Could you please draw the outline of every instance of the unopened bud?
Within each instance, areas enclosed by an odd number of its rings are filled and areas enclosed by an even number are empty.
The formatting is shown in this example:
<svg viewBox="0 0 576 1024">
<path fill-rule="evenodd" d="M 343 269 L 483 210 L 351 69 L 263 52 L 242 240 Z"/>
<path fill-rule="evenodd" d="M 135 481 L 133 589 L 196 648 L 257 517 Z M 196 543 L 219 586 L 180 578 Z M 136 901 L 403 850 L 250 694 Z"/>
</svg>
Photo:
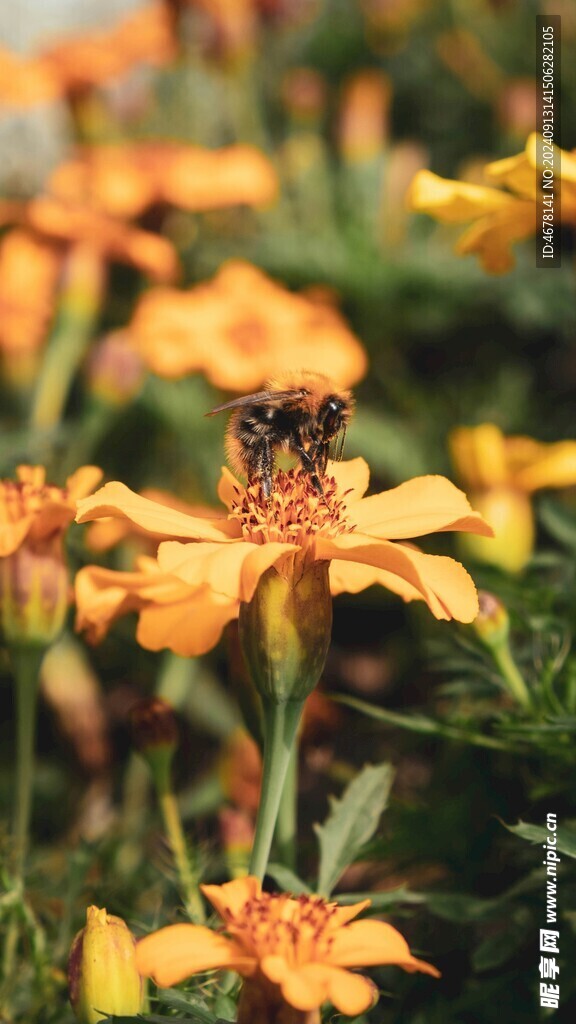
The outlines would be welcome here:
<svg viewBox="0 0 576 1024">
<path fill-rule="evenodd" d="M 76 1017 L 80 1024 L 96 1024 L 111 1015 L 126 1016 L 137 1014 L 143 1007 L 144 983 L 136 968 L 135 939 L 122 918 L 107 914 L 106 910 L 92 906 L 87 909 L 87 924 L 74 938 L 68 964 L 68 975 L 70 1000 Z"/>
<path fill-rule="evenodd" d="M 272 567 L 262 575 L 251 602 L 240 605 L 239 633 L 244 656 L 256 688 L 262 697 L 277 704 L 289 701 L 304 701 L 316 686 L 323 670 L 330 641 L 332 621 L 332 602 L 328 577 L 329 562 L 315 561 L 307 566 L 298 579 L 289 574 L 285 577 Z"/>
<path fill-rule="evenodd" d="M 510 626 L 508 612 L 500 600 L 492 593 L 480 590 L 478 594 L 479 604 L 479 612 L 472 625 L 479 638 L 488 646 L 492 648 L 506 643 L 508 639 Z"/>
<path fill-rule="evenodd" d="M 123 406 L 133 399 L 139 392 L 145 376 L 144 365 L 130 338 L 129 332 L 118 330 L 105 335 L 91 353 L 87 366 L 88 382 L 91 393 L 97 398 L 111 406 Z"/>
<path fill-rule="evenodd" d="M 68 570 L 64 559 L 63 544 L 61 533 L 57 533 L 38 543 L 24 543 L 11 554 L 0 559 L 0 617 L 4 639 L 10 647 L 47 647 L 58 637 L 63 627 L 69 603 L 70 589 Z"/>
<path fill-rule="evenodd" d="M 174 711 L 168 702 L 158 697 L 150 697 L 140 701 L 131 709 L 130 716 L 133 746 L 141 754 L 148 764 L 156 785 L 162 791 L 169 787 L 171 763 L 179 741 L 179 731 Z"/>
</svg>

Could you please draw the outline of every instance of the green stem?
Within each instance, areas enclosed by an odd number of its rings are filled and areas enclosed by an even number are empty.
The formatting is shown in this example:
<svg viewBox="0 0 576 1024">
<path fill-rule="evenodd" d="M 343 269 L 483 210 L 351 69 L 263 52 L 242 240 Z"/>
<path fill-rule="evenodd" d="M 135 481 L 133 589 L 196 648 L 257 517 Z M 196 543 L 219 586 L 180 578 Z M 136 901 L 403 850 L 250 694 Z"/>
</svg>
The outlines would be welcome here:
<svg viewBox="0 0 576 1024">
<path fill-rule="evenodd" d="M 267 698 L 263 698 L 264 722 L 264 757 L 262 791 L 256 826 L 256 832 L 250 865 L 250 873 L 263 880 L 268 862 L 271 846 L 287 774 L 298 727 L 305 701 L 294 700 L 277 703 Z"/>
<path fill-rule="evenodd" d="M 521 706 L 527 710 L 532 710 L 532 700 L 524 679 L 519 670 L 512 656 L 507 643 L 502 643 L 492 648 L 493 657 L 506 683 L 508 691 Z"/>
<path fill-rule="evenodd" d="M 205 920 L 205 914 L 199 887 L 196 866 L 192 865 L 183 830 L 177 800 L 170 786 L 167 785 L 158 790 L 158 794 L 161 811 L 166 831 L 174 857 L 180 882 L 185 895 L 188 912 L 193 922 L 203 924 Z"/>
<path fill-rule="evenodd" d="M 35 760 L 34 751 L 36 724 L 36 710 L 39 685 L 39 672 L 45 651 L 40 648 L 13 648 L 10 653 L 13 667 L 16 693 L 17 741 L 15 802 L 13 836 L 14 840 L 16 876 L 18 881 L 22 882 L 29 841 L 29 831 Z"/>
<path fill-rule="evenodd" d="M 296 867 L 297 800 L 298 782 L 298 749 L 299 745 L 296 738 L 293 746 L 288 765 L 284 787 L 282 792 L 275 834 L 275 843 L 280 863 L 294 871 Z"/>
<path fill-rule="evenodd" d="M 71 385 L 85 353 L 99 313 L 104 284 L 104 267 L 102 258 L 95 247 L 79 243 L 72 247 L 67 258 L 62 296 L 56 320 L 45 355 L 33 403 L 30 420 L 32 427 L 44 429 L 55 426 L 62 417 Z"/>
</svg>

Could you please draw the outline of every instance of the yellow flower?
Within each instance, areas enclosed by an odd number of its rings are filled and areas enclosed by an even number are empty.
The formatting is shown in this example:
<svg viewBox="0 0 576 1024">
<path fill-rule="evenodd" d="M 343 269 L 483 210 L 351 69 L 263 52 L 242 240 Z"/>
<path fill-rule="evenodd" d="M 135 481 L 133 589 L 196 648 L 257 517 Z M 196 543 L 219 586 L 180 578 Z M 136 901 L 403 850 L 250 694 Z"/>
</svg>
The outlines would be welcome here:
<svg viewBox="0 0 576 1024">
<path fill-rule="evenodd" d="M 191 587 L 206 586 L 229 600 L 251 602 L 261 577 L 273 566 L 281 576 L 298 581 L 313 562 L 329 563 L 332 593 L 357 592 L 374 583 L 380 583 L 407 600 L 423 599 L 437 618 L 472 622 L 478 610 L 475 586 L 462 566 L 449 557 L 423 554 L 407 539 L 438 531 L 463 530 L 490 536 L 492 531 L 479 514 L 472 510 L 464 494 L 446 479 L 435 475 L 417 478 L 388 491 L 363 499 L 368 484 L 369 468 L 362 459 L 329 465 L 323 496 L 319 496 L 307 476 L 300 472 L 278 473 L 270 500 L 264 499 L 258 484 L 245 488 L 224 468 L 219 493 L 229 512 L 220 518 L 198 518 L 160 505 L 136 494 L 119 482 L 109 483 L 92 497 L 79 501 L 77 519 L 80 523 L 105 516 L 123 517 L 154 533 L 181 538 L 159 545 L 158 562 L 161 572 L 170 573 Z"/>
<path fill-rule="evenodd" d="M 69 602 L 69 581 L 64 552 L 64 532 L 74 518 L 77 499 L 91 491 L 101 478 L 101 471 L 95 467 L 83 467 L 67 480 L 65 489 L 46 484 L 44 467 L 38 466 L 20 466 L 17 470 L 17 481 L 5 480 L 0 482 L 0 620 L 4 637 L 9 644 L 46 646 L 53 641 L 62 628 Z"/>
<path fill-rule="evenodd" d="M 480 537 L 466 539 L 465 546 L 473 556 L 513 572 L 521 570 L 532 555 L 535 528 L 530 496 L 537 489 L 566 487 L 576 484 L 576 441 L 567 441 L 545 444 L 524 436 L 505 437 L 495 424 L 483 424 L 473 428 L 458 428 L 449 436 L 452 457 L 459 476 L 470 493 L 474 504 L 494 529 L 495 538 L 490 544 Z"/>
<path fill-rule="evenodd" d="M 48 190 L 61 199 L 90 205 L 111 216 L 136 217 L 155 203 L 169 203 L 187 210 L 198 211 L 217 209 L 238 204 L 261 206 L 271 203 L 276 197 L 278 189 L 277 177 L 270 161 L 260 150 L 248 145 L 234 145 L 214 150 L 171 142 L 144 142 L 130 144 L 98 146 L 81 150 L 76 157 L 59 166 L 48 181 Z"/>
<path fill-rule="evenodd" d="M 331 375 L 345 387 L 356 383 L 365 373 L 367 362 L 362 346 L 333 306 L 302 294 L 291 293 L 254 266 L 235 259 L 226 263 L 212 281 L 198 285 L 186 292 L 163 288 L 151 289 L 140 300 L 130 327 L 133 338 L 144 361 L 155 374 L 175 379 L 191 372 L 203 372 L 216 387 L 238 392 L 255 390 L 267 379 L 282 371 L 303 368 L 324 373 L 328 365 Z"/>
<path fill-rule="evenodd" d="M 536 229 L 536 179 L 539 166 L 538 137 L 534 132 L 528 138 L 525 151 L 518 155 L 488 164 L 485 170 L 487 177 L 504 188 L 499 189 L 444 179 L 427 170 L 419 171 L 412 183 L 408 199 L 411 210 L 427 213 L 445 223 L 473 222 L 457 244 L 456 251 L 460 254 L 476 253 L 484 269 L 495 274 L 509 271 L 514 263 L 511 245 L 534 234 Z M 576 225 L 576 154 L 555 148 L 562 190 L 561 216 L 563 221 Z"/>
<path fill-rule="evenodd" d="M 223 920 L 226 934 L 193 925 L 181 924 L 167 927 L 141 940 L 137 947 L 137 965 L 143 976 L 151 976 L 162 987 L 176 984 L 192 974 L 216 968 L 233 969 L 246 979 L 240 1002 L 238 1023 L 302 1020 L 295 1015 L 275 1016 L 288 1006 L 302 1013 L 316 1010 L 328 999 L 342 1014 L 354 1016 L 368 1009 L 375 1000 L 376 990 L 369 980 L 351 971 L 355 967 L 394 964 L 410 972 L 419 971 L 438 978 L 439 973 L 433 966 L 412 956 L 405 940 L 393 927 L 381 921 L 353 919 L 370 904 L 368 900 L 349 907 L 339 907 L 316 896 L 292 897 L 288 895 L 263 893 L 258 879 L 248 876 L 219 886 L 206 884 L 201 888 Z"/>
</svg>

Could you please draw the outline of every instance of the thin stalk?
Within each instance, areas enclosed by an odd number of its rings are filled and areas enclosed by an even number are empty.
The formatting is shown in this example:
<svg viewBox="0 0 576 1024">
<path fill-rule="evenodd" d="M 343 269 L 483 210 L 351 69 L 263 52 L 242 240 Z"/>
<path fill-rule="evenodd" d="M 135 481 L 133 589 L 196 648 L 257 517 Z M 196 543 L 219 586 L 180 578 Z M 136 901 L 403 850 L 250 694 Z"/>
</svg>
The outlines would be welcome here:
<svg viewBox="0 0 576 1024">
<path fill-rule="evenodd" d="M 169 784 L 158 791 L 159 802 L 165 828 L 174 857 L 179 878 L 185 896 L 188 913 L 193 921 L 202 925 L 205 921 L 205 914 L 199 887 L 196 867 L 191 861 L 182 826 L 177 800 Z"/>
<path fill-rule="evenodd" d="M 282 792 L 274 839 L 279 862 L 294 871 L 296 867 L 297 800 L 298 784 L 298 741 L 296 737 L 290 756 L 284 787 Z"/>
<path fill-rule="evenodd" d="M 514 660 L 507 644 L 500 644 L 492 649 L 493 656 L 506 684 L 508 691 L 521 706 L 527 710 L 533 710 L 532 701 L 527 685 Z"/>
<path fill-rule="evenodd" d="M 249 872 L 262 880 L 266 870 L 288 769 L 303 708 L 305 701 L 288 701 L 277 703 L 267 698 L 263 698 L 264 722 L 264 757 L 262 790 L 256 826 L 256 831 Z"/>
</svg>

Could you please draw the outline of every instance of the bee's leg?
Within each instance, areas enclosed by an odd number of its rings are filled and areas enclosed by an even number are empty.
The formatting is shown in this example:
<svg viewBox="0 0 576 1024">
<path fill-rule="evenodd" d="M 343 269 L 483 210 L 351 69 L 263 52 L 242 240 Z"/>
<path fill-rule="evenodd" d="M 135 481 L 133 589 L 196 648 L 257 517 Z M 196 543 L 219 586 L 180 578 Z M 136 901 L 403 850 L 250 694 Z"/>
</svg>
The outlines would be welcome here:
<svg viewBox="0 0 576 1024">
<path fill-rule="evenodd" d="M 274 467 L 274 451 L 272 446 L 266 438 L 262 436 L 254 447 L 251 453 L 248 468 L 248 478 L 250 483 L 257 482 L 261 484 L 263 495 L 269 499 L 272 489 L 272 475 Z"/>
<path fill-rule="evenodd" d="M 302 467 L 309 475 L 312 483 L 315 489 L 319 495 L 323 496 L 324 492 L 320 479 L 317 472 L 317 463 L 310 455 L 303 446 L 299 444 L 294 444 L 293 449 L 294 453 L 299 457 Z"/>
</svg>

